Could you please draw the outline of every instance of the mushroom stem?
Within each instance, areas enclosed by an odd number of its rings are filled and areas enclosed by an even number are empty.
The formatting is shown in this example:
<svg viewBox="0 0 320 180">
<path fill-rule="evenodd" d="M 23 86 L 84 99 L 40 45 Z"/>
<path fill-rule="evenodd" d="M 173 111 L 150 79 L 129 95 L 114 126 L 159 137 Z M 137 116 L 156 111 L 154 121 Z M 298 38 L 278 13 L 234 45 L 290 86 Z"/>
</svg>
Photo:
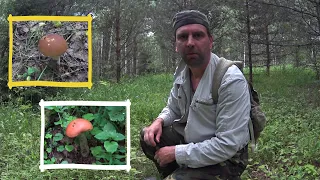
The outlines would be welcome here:
<svg viewBox="0 0 320 180">
<path fill-rule="evenodd" d="M 78 136 L 79 140 L 81 155 L 84 157 L 88 157 L 89 153 L 89 149 L 87 139 L 84 133 L 82 133 Z"/>
</svg>

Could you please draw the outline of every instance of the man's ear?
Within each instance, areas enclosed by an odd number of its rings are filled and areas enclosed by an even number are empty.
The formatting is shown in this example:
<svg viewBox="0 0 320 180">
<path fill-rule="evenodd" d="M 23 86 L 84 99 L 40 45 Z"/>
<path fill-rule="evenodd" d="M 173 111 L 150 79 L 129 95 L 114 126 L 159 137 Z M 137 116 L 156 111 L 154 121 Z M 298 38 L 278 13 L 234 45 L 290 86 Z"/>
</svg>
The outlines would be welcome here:
<svg viewBox="0 0 320 180">
<path fill-rule="evenodd" d="M 175 46 L 175 51 L 178 52 L 177 46 Z"/>
<path fill-rule="evenodd" d="M 214 41 L 213 36 L 209 36 L 210 44 L 211 42 L 210 48 L 212 51 L 213 47 L 213 39 Z"/>
</svg>

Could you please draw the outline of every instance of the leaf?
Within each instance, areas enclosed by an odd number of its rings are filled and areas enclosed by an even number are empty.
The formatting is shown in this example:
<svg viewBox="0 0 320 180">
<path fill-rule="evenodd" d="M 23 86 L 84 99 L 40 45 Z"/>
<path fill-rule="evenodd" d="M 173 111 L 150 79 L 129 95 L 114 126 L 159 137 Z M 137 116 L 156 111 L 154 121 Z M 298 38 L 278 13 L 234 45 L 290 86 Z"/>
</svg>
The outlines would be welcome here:
<svg viewBox="0 0 320 180">
<path fill-rule="evenodd" d="M 48 133 L 45 135 L 46 140 L 47 139 L 48 139 L 52 138 L 52 134 Z"/>
<path fill-rule="evenodd" d="M 119 133 L 113 133 L 111 138 L 116 141 L 120 141 L 125 139 L 125 136 L 123 134 Z"/>
<path fill-rule="evenodd" d="M 125 110 L 125 107 L 121 106 L 110 106 L 106 107 L 107 110 L 112 111 L 121 111 Z"/>
<path fill-rule="evenodd" d="M 105 126 L 103 128 L 104 131 L 115 131 L 116 130 L 115 126 L 111 123 L 109 122 L 108 121 L 106 125 L 105 123 Z"/>
<path fill-rule="evenodd" d="M 104 131 L 101 132 L 94 136 L 95 138 L 103 141 L 108 139 L 109 137 L 110 139 L 110 132 Z"/>
<path fill-rule="evenodd" d="M 53 21 L 54 26 L 57 27 L 61 27 L 62 25 L 63 24 L 59 21 Z"/>
<path fill-rule="evenodd" d="M 91 113 L 89 113 L 82 116 L 82 118 L 83 118 L 90 121 L 94 119 L 95 117 L 95 115 Z"/>
<path fill-rule="evenodd" d="M 24 78 L 25 78 L 29 75 L 26 73 L 25 73 L 21 76 Z"/>
<path fill-rule="evenodd" d="M 119 147 L 119 152 L 124 153 L 126 153 L 126 148 L 122 146 Z"/>
<path fill-rule="evenodd" d="M 104 153 L 101 155 L 97 157 L 99 157 L 105 159 L 109 161 L 112 159 L 112 154 L 110 153 Z"/>
<path fill-rule="evenodd" d="M 96 162 L 92 164 L 97 165 L 102 165 L 104 164 L 99 161 L 96 161 Z"/>
<path fill-rule="evenodd" d="M 89 132 L 94 136 L 102 132 L 102 130 L 97 127 L 95 127 Z"/>
<path fill-rule="evenodd" d="M 53 110 L 54 108 L 54 106 L 45 106 L 44 108 L 49 110 Z"/>
<path fill-rule="evenodd" d="M 60 110 L 60 106 L 45 106 L 46 109 L 50 110 L 54 110 L 56 112 L 64 112 Z"/>
<path fill-rule="evenodd" d="M 51 160 L 44 160 L 44 164 L 52 164 Z"/>
<path fill-rule="evenodd" d="M 66 120 L 71 121 L 76 119 L 77 117 L 69 115 L 69 116 L 66 117 Z"/>
<path fill-rule="evenodd" d="M 57 151 L 60 152 L 64 151 L 65 149 L 63 145 L 61 145 L 57 147 Z"/>
<path fill-rule="evenodd" d="M 69 152 L 71 152 L 74 148 L 74 146 L 72 145 L 65 145 L 65 149 Z"/>
<path fill-rule="evenodd" d="M 125 155 L 121 155 L 118 154 L 114 155 L 114 158 L 119 159 L 126 158 L 126 156 Z"/>
<path fill-rule="evenodd" d="M 115 165 L 125 165 L 126 163 L 127 162 L 123 162 L 118 159 L 115 159 L 113 163 Z"/>
<path fill-rule="evenodd" d="M 54 141 L 59 141 L 63 139 L 63 135 L 60 133 L 56 133 L 54 137 L 53 138 Z"/>
<path fill-rule="evenodd" d="M 68 164 L 68 161 L 65 160 L 60 163 L 61 164 Z"/>
<path fill-rule="evenodd" d="M 121 106 L 109 106 L 111 107 L 106 107 L 106 108 L 109 112 L 108 114 L 111 121 L 124 121 L 125 119 L 125 107 Z"/>
<path fill-rule="evenodd" d="M 108 142 L 110 141 L 105 141 L 104 144 L 104 148 L 105 148 L 107 152 L 112 153 L 116 152 L 116 151 L 118 147 L 118 143 L 114 141 Z"/>
<path fill-rule="evenodd" d="M 48 147 L 50 148 L 46 148 L 46 150 L 49 154 L 50 153 L 52 152 L 52 148 Z"/>
<path fill-rule="evenodd" d="M 55 125 L 61 125 L 62 124 L 62 120 L 61 119 L 58 121 L 54 122 Z"/>
<path fill-rule="evenodd" d="M 51 160 L 52 163 L 55 163 L 56 162 L 56 158 L 54 157 L 52 157 Z"/>
<path fill-rule="evenodd" d="M 116 111 L 118 112 L 110 112 L 109 115 L 111 121 L 124 121 L 125 119 L 125 113 L 124 112 L 120 112 Z"/>
<path fill-rule="evenodd" d="M 36 73 L 36 68 L 32 67 L 28 67 L 27 74 L 30 75 L 32 75 L 35 71 Z"/>
<path fill-rule="evenodd" d="M 103 150 L 101 146 L 97 146 L 95 147 L 91 147 L 90 149 L 93 156 L 98 156 L 100 154 L 105 152 L 104 149 Z"/>
</svg>

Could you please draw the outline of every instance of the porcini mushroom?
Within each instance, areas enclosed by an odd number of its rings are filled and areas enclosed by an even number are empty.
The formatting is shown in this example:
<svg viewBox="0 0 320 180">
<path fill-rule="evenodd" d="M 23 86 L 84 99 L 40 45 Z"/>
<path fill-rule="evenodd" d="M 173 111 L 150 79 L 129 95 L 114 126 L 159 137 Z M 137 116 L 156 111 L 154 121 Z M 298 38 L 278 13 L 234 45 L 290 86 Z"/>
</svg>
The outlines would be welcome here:
<svg viewBox="0 0 320 180">
<path fill-rule="evenodd" d="M 89 131 L 93 129 L 91 122 L 85 119 L 79 118 L 77 118 L 69 123 L 66 129 L 66 136 L 70 137 L 68 138 L 73 138 L 78 137 L 79 142 L 80 146 L 81 154 L 83 157 L 87 157 L 89 154 L 89 149 L 87 139 L 84 133 L 84 132 Z"/>
<path fill-rule="evenodd" d="M 68 47 L 66 40 L 61 36 L 57 34 L 49 34 L 44 36 L 40 39 L 38 44 L 39 50 L 42 54 L 46 56 L 51 57 L 56 60 L 59 60 L 59 57 L 66 52 L 66 51 Z"/>
</svg>

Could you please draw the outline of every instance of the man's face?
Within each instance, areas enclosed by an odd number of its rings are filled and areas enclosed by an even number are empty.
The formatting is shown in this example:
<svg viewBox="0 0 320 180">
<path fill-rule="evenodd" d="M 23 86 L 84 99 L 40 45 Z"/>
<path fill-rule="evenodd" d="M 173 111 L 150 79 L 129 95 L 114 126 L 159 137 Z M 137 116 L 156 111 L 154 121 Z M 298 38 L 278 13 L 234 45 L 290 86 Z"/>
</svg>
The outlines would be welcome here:
<svg viewBox="0 0 320 180">
<path fill-rule="evenodd" d="M 176 30 L 176 51 L 180 54 L 182 58 L 189 67 L 195 67 L 193 68 L 200 67 L 206 65 L 210 58 L 212 46 L 213 44 L 213 40 L 212 36 L 209 36 L 206 29 L 203 25 L 197 24 L 191 24 L 183 26 L 182 26 Z"/>
</svg>

